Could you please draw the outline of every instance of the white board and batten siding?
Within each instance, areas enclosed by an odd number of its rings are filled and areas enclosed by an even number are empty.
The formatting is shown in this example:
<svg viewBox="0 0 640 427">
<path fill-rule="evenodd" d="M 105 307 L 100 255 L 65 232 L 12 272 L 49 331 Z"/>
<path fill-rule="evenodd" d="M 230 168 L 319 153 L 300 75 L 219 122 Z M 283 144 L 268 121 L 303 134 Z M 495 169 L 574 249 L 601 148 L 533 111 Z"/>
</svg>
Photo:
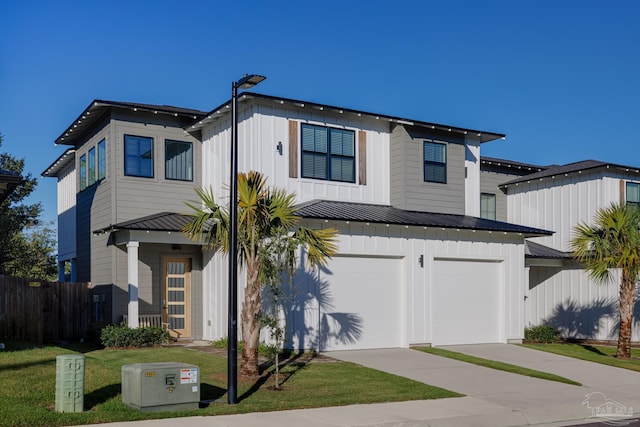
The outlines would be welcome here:
<svg viewBox="0 0 640 427">
<path fill-rule="evenodd" d="M 59 260 L 69 260 L 75 258 L 76 254 L 76 185 L 77 179 L 76 175 L 75 162 L 73 160 L 58 173 L 57 192 L 58 237 L 58 254 Z"/>
<path fill-rule="evenodd" d="M 351 115 L 325 112 L 285 105 L 256 103 L 246 105 L 241 102 L 239 106 L 238 145 L 238 172 L 259 171 L 268 178 L 268 184 L 295 193 L 297 202 L 319 199 L 382 204 L 389 204 L 389 122 Z M 297 178 L 290 178 L 290 150 L 289 121 L 298 122 L 298 145 L 300 140 L 300 123 L 306 123 L 351 130 L 355 131 L 356 163 L 356 183 L 349 183 L 300 178 L 300 159 L 294 162 L 297 166 Z M 217 199 L 226 202 L 228 198 L 228 187 L 230 176 L 230 143 L 229 116 L 224 117 L 203 129 L 203 186 L 213 188 Z M 364 129 L 366 136 L 366 185 L 361 185 L 358 175 L 359 143 L 359 133 Z M 276 148 L 282 143 L 282 155 Z M 298 158 L 301 152 L 298 146 Z"/>
<path fill-rule="evenodd" d="M 432 229 L 353 223 L 349 224 L 307 220 L 306 225 L 317 227 L 337 227 L 340 232 L 338 253 L 325 269 L 296 273 L 289 307 L 283 317 L 287 317 L 289 346 L 296 349 L 311 348 L 327 351 L 341 349 L 407 347 L 413 344 L 428 344 L 441 345 L 465 342 L 505 342 L 522 339 L 524 324 L 524 296 L 525 278 L 523 272 L 524 249 L 521 236 L 496 233 Z M 217 339 L 227 335 L 227 258 L 217 255 L 205 261 L 204 281 L 215 285 L 204 289 L 204 339 Z M 444 312 L 457 313 L 455 328 L 442 332 L 438 329 L 448 320 Z M 446 264 L 454 264 L 458 275 L 447 275 L 442 268 Z M 243 299 L 244 274 L 239 277 L 239 303 Z M 418 261 L 421 254 L 424 258 L 424 268 Z"/>
<path fill-rule="evenodd" d="M 600 208 L 609 206 L 613 202 L 620 202 L 620 179 L 625 179 L 609 173 L 586 171 L 580 174 L 576 174 L 522 183 L 516 186 L 512 185 L 508 187 L 508 222 L 554 231 L 554 235 L 532 239 L 541 244 L 563 251 L 570 251 L 570 242 L 575 225 L 581 222 L 592 224 L 595 212 Z"/>
</svg>

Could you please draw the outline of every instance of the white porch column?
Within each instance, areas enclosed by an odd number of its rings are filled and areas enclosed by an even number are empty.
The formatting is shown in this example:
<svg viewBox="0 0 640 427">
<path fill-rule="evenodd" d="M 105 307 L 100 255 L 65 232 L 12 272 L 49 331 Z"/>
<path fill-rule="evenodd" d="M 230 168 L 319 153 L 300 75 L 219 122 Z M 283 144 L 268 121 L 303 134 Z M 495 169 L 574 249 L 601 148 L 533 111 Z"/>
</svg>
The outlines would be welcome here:
<svg viewBox="0 0 640 427">
<path fill-rule="evenodd" d="M 138 292 L 138 255 L 139 241 L 131 241 L 127 243 L 128 258 L 127 262 L 128 266 L 128 326 L 131 328 L 139 328 L 139 315 Z"/>
</svg>

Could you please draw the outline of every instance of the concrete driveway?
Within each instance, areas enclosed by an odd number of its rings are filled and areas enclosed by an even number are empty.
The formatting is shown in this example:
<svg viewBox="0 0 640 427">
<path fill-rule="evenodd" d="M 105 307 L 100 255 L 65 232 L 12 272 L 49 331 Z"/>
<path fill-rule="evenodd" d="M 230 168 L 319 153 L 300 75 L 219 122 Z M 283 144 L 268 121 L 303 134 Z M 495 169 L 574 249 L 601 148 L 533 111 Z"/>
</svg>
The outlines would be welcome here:
<svg viewBox="0 0 640 427">
<path fill-rule="evenodd" d="M 409 349 L 392 349 L 330 352 L 328 356 L 341 360 L 348 361 L 461 393 L 485 403 L 500 406 L 522 417 L 525 424 L 542 424 L 584 420 L 601 420 L 613 410 L 626 411 L 640 407 L 640 373 L 564 357 L 508 344 L 491 344 L 487 345 L 457 346 L 442 347 L 450 350 L 557 374 L 582 383 L 581 387 L 527 377 L 486 368 Z M 590 418 L 599 411 L 600 417 Z"/>
</svg>

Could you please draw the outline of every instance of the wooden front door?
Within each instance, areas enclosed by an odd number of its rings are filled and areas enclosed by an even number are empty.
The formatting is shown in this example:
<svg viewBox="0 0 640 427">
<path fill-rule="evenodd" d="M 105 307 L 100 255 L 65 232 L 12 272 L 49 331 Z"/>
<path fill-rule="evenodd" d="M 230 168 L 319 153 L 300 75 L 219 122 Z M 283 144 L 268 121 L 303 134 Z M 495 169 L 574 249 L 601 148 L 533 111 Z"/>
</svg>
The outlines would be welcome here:
<svg viewBox="0 0 640 427">
<path fill-rule="evenodd" d="M 191 303 L 190 286 L 191 262 L 190 258 L 165 258 L 163 262 L 164 280 L 163 319 L 164 323 L 168 326 L 171 336 L 177 338 L 191 337 Z"/>
</svg>

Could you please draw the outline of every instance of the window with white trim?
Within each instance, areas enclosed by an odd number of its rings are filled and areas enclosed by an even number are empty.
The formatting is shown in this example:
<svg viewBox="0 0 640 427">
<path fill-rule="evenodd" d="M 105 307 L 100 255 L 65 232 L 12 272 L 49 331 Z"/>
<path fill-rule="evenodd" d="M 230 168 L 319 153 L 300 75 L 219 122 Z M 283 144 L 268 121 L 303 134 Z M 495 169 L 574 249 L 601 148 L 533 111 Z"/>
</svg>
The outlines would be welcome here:
<svg viewBox="0 0 640 427">
<path fill-rule="evenodd" d="M 302 152 L 302 169 L 301 174 L 303 178 L 308 178 L 355 183 L 355 132 L 351 130 L 340 129 L 315 125 L 302 124 L 301 128 Z"/>
</svg>

